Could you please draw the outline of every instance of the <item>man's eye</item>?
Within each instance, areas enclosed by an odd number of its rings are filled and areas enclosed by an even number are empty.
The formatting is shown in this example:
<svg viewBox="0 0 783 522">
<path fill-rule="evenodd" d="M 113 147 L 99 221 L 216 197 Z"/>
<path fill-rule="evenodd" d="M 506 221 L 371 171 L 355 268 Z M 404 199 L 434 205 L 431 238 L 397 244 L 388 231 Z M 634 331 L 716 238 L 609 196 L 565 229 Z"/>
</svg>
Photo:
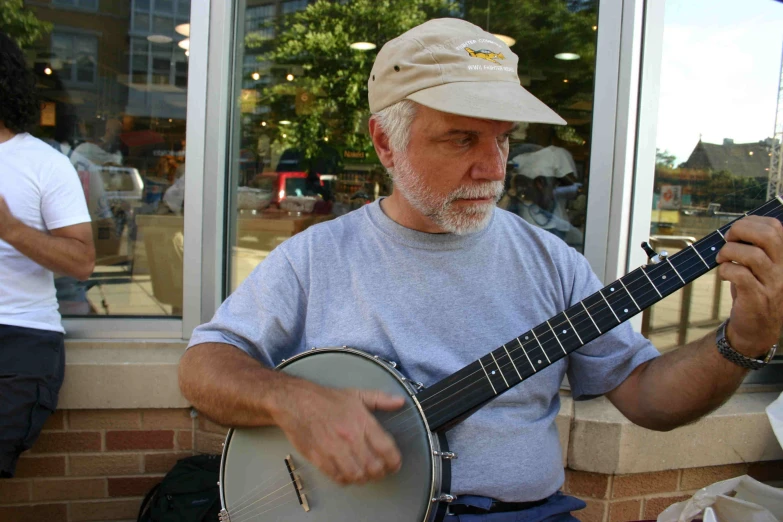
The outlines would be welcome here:
<svg viewBox="0 0 783 522">
<path fill-rule="evenodd" d="M 469 146 L 472 142 L 472 138 L 468 136 L 469 137 L 466 137 L 454 140 L 455 144 L 461 147 Z"/>
</svg>

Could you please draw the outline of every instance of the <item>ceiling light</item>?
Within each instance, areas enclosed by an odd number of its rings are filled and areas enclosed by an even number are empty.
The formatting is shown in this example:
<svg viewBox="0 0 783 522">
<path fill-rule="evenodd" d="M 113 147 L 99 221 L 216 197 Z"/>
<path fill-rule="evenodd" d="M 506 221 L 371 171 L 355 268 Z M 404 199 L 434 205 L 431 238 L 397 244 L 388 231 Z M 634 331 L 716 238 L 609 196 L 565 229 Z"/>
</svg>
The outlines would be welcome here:
<svg viewBox="0 0 783 522">
<path fill-rule="evenodd" d="M 186 51 L 189 50 L 189 37 L 178 42 L 178 46 Z"/>
<path fill-rule="evenodd" d="M 327 138 L 326 136 L 324 139 L 325 142 L 328 142 L 329 140 L 328 136 Z"/>
<path fill-rule="evenodd" d="M 180 24 L 175 27 L 175 31 L 179 34 L 188 37 L 190 36 L 190 24 L 188 23 L 182 23 L 184 24 Z"/>
<path fill-rule="evenodd" d="M 51 75 L 52 73 L 52 69 L 50 67 L 46 67 L 44 70 L 44 73 L 47 75 Z"/>
<path fill-rule="evenodd" d="M 283 133 L 282 136 L 283 138 L 287 138 L 287 134 Z"/>
<path fill-rule="evenodd" d="M 566 78 L 567 79 L 563 79 L 563 81 L 564 83 L 568 83 L 569 80 Z"/>
<path fill-rule="evenodd" d="M 494 34 L 494 36 L 510 47 L 514 45 L 517 41 L 515 39 L 505 35 L 501 34 Z"/>
<path fill-rule="evenodd" d="M 260 78 L 260 74 L 257 72 L 253 72 L 251 76 L 253 80 L 254 80 L 258 81 Z"/>
<path fill-rule="evenodd" d="M 369 42 L 354 42 L 349 45 L 349 47 L 355 50 L 362 51 L 366 51 L 375 49 L 377 47 L 376 44 Z"/>
<path fill-rule="evenodd" d="M 287 74 L 286 79 L 289 81 L 293 81 L 294 79 L 294 75 L 292 74 Z"/>
<path fill-rule="evenodd" d="M 290 125 L 291 123 L 291 121 L 287 120 L 281 120 L 280 119 L 279 124 L 284 125 Z"/>
<path fill-rule="evenodd" d="M 185 51 L 185 56 L 189 57 L 189 51 Z"/>
<path fill-rule="evenodd" d="M 555 55 L 555 58 L 558 59 L 567 61 L 576 60 L 580 58 L 579 54 L 568 52 L 562 52 L 564 53 L 559 53 Z"/>
<path fill-rule="evenodd" d="M 172 42 L 174 40 L 170 37 L 165 35 L 157 34 L 147 35 L 147 40 L 152 43 L 159 44 L 167 44 Z"/>
<path fill-rule="evenodd" d="M 262 124 L 260 125 L 265 127 L 267 124 L 265 121 L 263 121 L 260 123 Z"/>
<path fill-rule="evenodd" d="M 751 157 L 754 153 L 753 151 L 749 151 L 749 153 L 748 153 Z"/>
</svg>

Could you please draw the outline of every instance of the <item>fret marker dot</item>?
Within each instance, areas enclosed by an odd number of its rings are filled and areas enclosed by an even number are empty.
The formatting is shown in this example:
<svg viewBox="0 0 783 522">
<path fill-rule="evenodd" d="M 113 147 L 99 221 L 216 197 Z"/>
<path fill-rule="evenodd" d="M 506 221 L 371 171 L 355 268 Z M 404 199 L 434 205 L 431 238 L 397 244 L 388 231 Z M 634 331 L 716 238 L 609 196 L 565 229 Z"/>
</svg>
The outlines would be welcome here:
<svg viewBox="0 0 783 522">
<path fill-rule="evenodd" d="M 490 373 L 493 375 L 495 375 L 496 372 L 494 370 Z"/>
<path fill-rule="evenodd" d="M 537 359 L 537 363 L 540 364 L 543 362 L 539 359 L 538 361 Z"/>
<path fill-rule="evenodd" d="M 714 251 L 717 249 L 713 246 L 712 248 L 711 246 L 711 250 Z"/>
<path fill-rule="evenodd" d="M 624 313 L 628 313 L 628 309 L 624 309 Z"/>
<path fill-rule="evenodd" d="M 611 286 L 610 291 L 612 291 L 613 293 L 614 289 L 613 286 L 612 288 Z"/>
<path fill-rule="evenodd" d="M 562 333 L 565 334 L 567 333 L 567 330 L 563 330 Z"/>
<path fill-rule="evenodd" d="M 663 274 L 662 279 L 666 279 L 667 277 L 668 276 L 664 275 Z"/>
<path fill-rule="evenodd" d="M 525 340 L 528 340 L 530 338 L 527 336 L 525 336 Z"/>
</svg>

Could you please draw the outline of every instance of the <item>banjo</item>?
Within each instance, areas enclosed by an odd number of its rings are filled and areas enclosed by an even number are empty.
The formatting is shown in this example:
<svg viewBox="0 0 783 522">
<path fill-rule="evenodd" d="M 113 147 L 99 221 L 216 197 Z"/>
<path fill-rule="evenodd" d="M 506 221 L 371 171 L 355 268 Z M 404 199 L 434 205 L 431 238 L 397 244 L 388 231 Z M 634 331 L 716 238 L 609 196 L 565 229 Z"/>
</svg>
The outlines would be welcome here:
<svg viewBox="0 0 783 522">
<path fill-rule="evenodd" d="M 642 245 L 653 263 L 635 270 L 429 387 L 409 380 L 390 362 L 350 347 L 316 348 L 283 361 L 276 370 L 326 386 L 376 389 L 405 398 L 405 403 L 398 411 L 374 413 L 385 430 L 394 438 L 402 455 L 402 469 L 378 482 L 341 487 L 333 483 L 295 450 L 279 427 L 269 426 L 229 430 L 223 448 L 220 472 L 221 522 L 275 521 L 280 522 L 334 522 L 375 520 L 381 522 L 441 522 L 454 495 L 450 495 L 450 460 L 458 457 L 449 450 L 444 433 L 498 395 L 539 372 L 716 267 L 716 258 L 733 221 L 674 255 L 654 252 L 646 243 Z M 783 199 L 779 196 L 746 215 L 770 216 L 783 221 Z"/>
</svg>

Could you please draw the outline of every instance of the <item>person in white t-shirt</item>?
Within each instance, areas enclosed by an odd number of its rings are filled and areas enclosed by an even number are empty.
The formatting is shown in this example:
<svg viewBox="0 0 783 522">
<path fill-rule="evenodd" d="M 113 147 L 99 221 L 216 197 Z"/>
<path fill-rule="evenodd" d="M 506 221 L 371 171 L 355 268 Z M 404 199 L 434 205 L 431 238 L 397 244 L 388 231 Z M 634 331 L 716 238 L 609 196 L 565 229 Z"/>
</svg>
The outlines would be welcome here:
<svg viewBox="0 0 783 522">
<path fill-rule="evenodd" d="M 35 123 L 39 108 L 35 92 L 35 79 L 26 67 L 22 52 L 8 36 L 0 31 L 0 134 L 0 370 L 0 478 L 13 477 L 19 455 L 34 443 L 44 422 L 55 409 L 64 373 L 64 334 L 55 293 L 53 272 L 83 280 L 88 279 L 94 268 L 95 252 L 89 214 L 80 181 L 68 158 L 23 130 Z"/>
</svg>

